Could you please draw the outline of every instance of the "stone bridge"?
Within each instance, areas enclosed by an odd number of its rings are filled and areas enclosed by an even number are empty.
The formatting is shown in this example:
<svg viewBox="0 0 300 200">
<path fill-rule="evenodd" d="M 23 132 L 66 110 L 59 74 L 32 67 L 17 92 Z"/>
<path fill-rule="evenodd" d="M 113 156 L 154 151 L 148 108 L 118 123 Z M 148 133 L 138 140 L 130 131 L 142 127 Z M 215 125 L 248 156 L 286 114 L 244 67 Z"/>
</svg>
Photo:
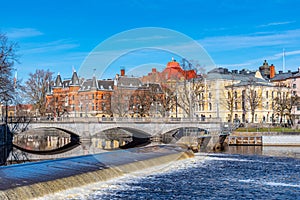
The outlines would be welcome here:
<svg viewBox="0 0 300 200">
<path fill-rule="evenodd" d="M 118 118 L 108 119 L 104 120 L 100 118 L 69 118 L 58 121 L 33 121 L 28 125 L 28 129 L 47 128 L 56 128 L 79 136 L 82 138 L 89 138 L 106 130 L 117 128 L 123 129 L 128 131 L 134 134 L 149 136 L 155 136 L 162 135 L 170 131 L 175 130 L 181 128 L 199 128 L 205 130 L 206 134 L 213 136 L 217 136 L 221 133 L 222 129 L 222 124 L 216 120 L 206 121 L 192 120 L 184 119 L 178 120 L 174 120 L 162 118 L 153 119 L 141 118 L 121 118 L 123 119 Z"/>
</svg>

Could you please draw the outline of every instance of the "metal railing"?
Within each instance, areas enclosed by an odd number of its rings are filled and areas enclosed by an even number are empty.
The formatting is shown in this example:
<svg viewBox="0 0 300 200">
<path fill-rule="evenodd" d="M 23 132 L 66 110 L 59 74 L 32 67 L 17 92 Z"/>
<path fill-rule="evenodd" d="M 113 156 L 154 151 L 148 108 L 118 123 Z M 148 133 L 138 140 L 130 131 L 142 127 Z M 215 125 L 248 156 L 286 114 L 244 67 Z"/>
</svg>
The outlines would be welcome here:
<svg viewBox="0 0 300 200">
<path fill-rule="evenodd" d="M 198 118 L 173 118 L 161 117 L 153 118 L 147 117 L 139 118 L 131 117 L 133 118 L 121 117 L 62 117 L 60 118 L 55 118 L 51 119 L 47 118 L 33 118 L 31 119 L 31 123 L 39 123 L 39 122 L 43 123 L 48 122 L 55 123 L 55 122 L 59 123 L 64 122 L 68 123 L 73 122 L 100 123 L 111 123 L 120 122 L 139 123 L 149 123 L 153 122 L 160 123 L 190 123 L 188 122 L 195 123 L 220 123 L 222 119 L 218 118 L 208 118 L 204 119 Z"/>
</svg>

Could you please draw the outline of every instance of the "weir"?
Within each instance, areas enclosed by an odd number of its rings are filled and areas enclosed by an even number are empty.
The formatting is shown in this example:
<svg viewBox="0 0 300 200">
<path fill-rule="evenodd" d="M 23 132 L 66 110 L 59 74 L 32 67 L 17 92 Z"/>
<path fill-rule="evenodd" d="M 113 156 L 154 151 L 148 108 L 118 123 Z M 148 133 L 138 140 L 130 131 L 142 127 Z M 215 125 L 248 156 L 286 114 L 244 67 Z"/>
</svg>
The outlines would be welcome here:
<svg viewBox="0 0 300 200">
<path fill-rule="evenodd" d="M 182 159 L 193 157 L 193 153 L 183 146 L 171 145 L 157 145 L 155 146 L 151 146 L 126 150 L 121 150 L 98 154 L 46 161 L 34 163 L 29 163 L 0 167 L 0 199 L 28 199 L 38 197 L 76 187 L 79 187 L 84 185 L 107 180 L 120 176 L 124 174 L 147 168 L 164 164 Z"/>
</svg>

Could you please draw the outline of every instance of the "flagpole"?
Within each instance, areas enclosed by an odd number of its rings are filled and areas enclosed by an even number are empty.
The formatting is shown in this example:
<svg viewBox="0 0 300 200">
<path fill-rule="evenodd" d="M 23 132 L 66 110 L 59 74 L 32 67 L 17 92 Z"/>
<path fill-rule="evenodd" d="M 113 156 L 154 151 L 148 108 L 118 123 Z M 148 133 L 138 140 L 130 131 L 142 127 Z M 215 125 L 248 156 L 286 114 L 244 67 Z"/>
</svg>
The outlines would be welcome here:
<svg viewBox="0 0 300 200">
<path fill-rule="evenodd" d="M 285 71 L 285 50 L 283 47 L 283 56 L 282 60 L 283 64 L 282 62 L 282 69 L 284 73 Z"/>
</svg>

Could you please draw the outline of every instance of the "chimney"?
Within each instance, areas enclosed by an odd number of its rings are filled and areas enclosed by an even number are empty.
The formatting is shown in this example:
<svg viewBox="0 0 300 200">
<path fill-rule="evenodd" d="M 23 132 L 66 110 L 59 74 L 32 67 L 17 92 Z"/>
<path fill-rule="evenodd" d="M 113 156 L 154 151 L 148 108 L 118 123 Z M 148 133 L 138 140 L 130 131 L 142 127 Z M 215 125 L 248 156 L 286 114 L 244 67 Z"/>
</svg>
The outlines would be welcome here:
<svg viewBox="0 0 300 200">
<path fill-rule="evenodd" d="M 157 72 L 156 68 L 152 68 L 152 73 L 156 73 Z"/>
<path fill-rule="evenodd" d="M 121 69 L 121 76 L 125 76 L 125 69 Z"/>
<path fill-rule="evenodd" d="M 275 76 L 275 67 L 272 63 L 270 67 L 269 66 L 270 74 L 270 79 L 274 78 Z"/>
<path fill-rule="evenodd" d="M 279 71 L 279 74 L 282 74 L 283 72 L 284 71 Z"/>
</svg>

